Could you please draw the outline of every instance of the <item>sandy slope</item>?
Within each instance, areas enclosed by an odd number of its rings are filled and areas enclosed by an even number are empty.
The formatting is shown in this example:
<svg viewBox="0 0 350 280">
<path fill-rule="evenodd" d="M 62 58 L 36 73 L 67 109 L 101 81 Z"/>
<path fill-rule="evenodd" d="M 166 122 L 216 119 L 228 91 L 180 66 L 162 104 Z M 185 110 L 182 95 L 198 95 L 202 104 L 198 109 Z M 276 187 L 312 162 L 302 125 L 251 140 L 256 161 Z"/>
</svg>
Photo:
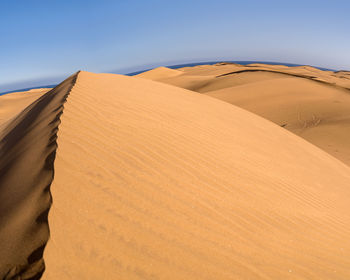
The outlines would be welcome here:
<svg viewBox="0 0 350 280">
<path fill-rule="evenodd" d="M 309 80 L 294 77 L 290 78 L 259 82 L 209 92 L 208 95 L 228 102 L 234 104 L 266 118 L 282 126 L 323 149 L 339 159 L 350 165 L 350 91 L 338 89 L 330 86 L 319 84 Z"/>
<path fill-rule="evenodd" d="M 42 258 L 43 251 L 49 235 L 47 216 L 51 203 L 51 196 L 49 190 L 53 175 L 53 165 L 56 148 L 56 134 L 63 103 L 65 98 L 74 82 L 74 75 L 52 90 L 43 95 L 23 110 L 20 114 L 16 114 L 23 109 L 24 104 L 29 104 L 33 96 L 29 94 L 27 98 L 19 94 L 11 94 L 7 96 L 0 96 L 1 100 L 5 99 L 14 115 L 0 130 L 0 269 L 0 279 L 39 279 L 45 267 Z"/>
<path fill-rule="evenodd" d="M 41 89 L 34 89 L 29 91 L 23 92 L 19 92 L 3 95 L 0 96 L 0 130 L 1 126 L 19 113 L 25 108 L 45 93 L 49 91 L 46 87 Z"/>
<path fill-rule="evenodd" d="M 350 244 L 348 240 L 350 232 L 350 168 L 314 146 L 272 123 L 227 103 L 195 93 L 148 80 L 111 74 L 96 74 L 81 72 L 65 106 L 59 133 L 57 156 L 55 163 L 55 178 L 51 188 L 54 202 L 49 215 L 51 238 L 44 253 L 47 268 L 43 279 L 348 279 L 350 275 Z"/>
<path fill-rule="evenodd" d="M 44 252 L 46 267 L 43 279 L 337 279 L 342 280 L 350 278 L 350 171 L 349 167 L 311 144 L 268 121 L 230 104 L 201 94 L 141 78 L 80 72 L 44 95 L 18 114 L 23 103 L 20 97 L 17 108 L 0 129 L 0 279 L 39 279 L 44 269 L 42 255 L 48 236 L 47 213 L 51 203 L 50 189 L 53 196 L 53 205 L 49 214 L 51 238 Z M 313 80 L 300 84 L 296 77 L 277 77 L 273 74 L 254 83 L 243 83 L 245 76 L 234 88 L 245 87 L 246 98 L 257 98 L 251 85 L 268 83 L 267 90 L 279 101 L 284 95 L 272 90 L 280 83 L 290 82 L 297 87 L 314 90 Z M 325 101 L 329 99 L 335 89 L 323 92 Z M 56 137 L 58 125 L 58 147 L 56 155 Z M 220 67 L 239 67 L 236 65 L 220 65 Z M 320 104 L 322 111 L 328 106 Z"/>
<path fill-rule="evenodd" d="M 241 107 L 270 120 L 311 142 L 344 162 L 350 165 L 350 77 L 349 72 L 343 71 L 336 72 L 324 71 L 308 66 L 290 67 L 279 65 L 252 64 L 245 66 L 234 64 L 218 64 L 183 68 L 176 70 L 184 73 L 175 77 L 164 77 L 164 75 L 147 75 L 147 73 L 140 77 L 154 80 L 203 93 Z"/>
<path fill-rule="evenodd" d="M 137 75 L 140 77 L 145 78 L 153 80 L 155 79 L 159 79 L 173 77 L 183 74 L 181 73 L 183 72 L 165 67 L 159 67 L 139 74 Z"/>
</svg>

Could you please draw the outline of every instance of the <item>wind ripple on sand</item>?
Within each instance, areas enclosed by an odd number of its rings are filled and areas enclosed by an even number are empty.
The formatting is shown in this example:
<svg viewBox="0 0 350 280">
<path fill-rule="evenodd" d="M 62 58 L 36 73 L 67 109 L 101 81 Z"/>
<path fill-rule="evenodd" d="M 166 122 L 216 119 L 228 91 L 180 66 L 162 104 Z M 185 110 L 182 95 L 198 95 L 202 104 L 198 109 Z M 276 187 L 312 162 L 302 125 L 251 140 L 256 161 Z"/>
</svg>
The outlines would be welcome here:
<svg viewBox="0 0 350 280">
<path fill-rule="evenodd" d="M 251 64 L 245 66 L 236 64 L 223 64 L 188 67 L 176 70 L 180 75 L 170 75 L 174 70 L 160 67 L 136 76 L 154 80 L 199 92 L 230 103 L 240 107 L 272 121 L 326 151 L 350 166 L 350 82 L 348 78 L 349 74 L 345 71 L 334 72 L 330 71 L 324 71 L 308 66 L 289 67 L 282 65 Z"/>
<path fill-rule="evenodd" d="M 230 104 L 186 90 L 139 78 L 108 74 L 96 74 L 81 72 L 65 106 L 59 133 L 57 157 L 55 163 L 55 179 L 51 188 L 54 201 L 49 217 L 52 236 L 44 254 L 47 267 L 44 279 L 346 279 L 350 277 L 350 246 L 348 239 L 350 232 L 350 172 L 347 166 L 302 139 L 269 122 Z"/>
</svg>

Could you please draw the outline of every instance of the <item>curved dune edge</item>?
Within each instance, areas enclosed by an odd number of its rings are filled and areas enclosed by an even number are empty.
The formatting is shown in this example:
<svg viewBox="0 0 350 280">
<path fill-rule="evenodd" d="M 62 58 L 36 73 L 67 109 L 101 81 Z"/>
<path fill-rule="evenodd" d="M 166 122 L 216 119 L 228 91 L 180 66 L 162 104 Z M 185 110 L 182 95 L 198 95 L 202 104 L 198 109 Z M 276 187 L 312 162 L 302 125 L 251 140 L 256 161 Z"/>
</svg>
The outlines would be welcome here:
<svg viewBox="0 0 350 280">
<path fill-rule="evenodd" d="M 177 76 L 182 74 L 182 72 L 174 69 L 172 69 L 165 67 L 160 67 L 141 73 L 136 76 L 149 79 L 157 79 L 173 77 Z"/>
<path fill-rule="evenodd" d="M 0 257 L 0 279 L 39 279 L 44 271 L 43 251 L 49 236 L 49 232 L 47 216 L 51 203 L 50 187 L 54 174 L 54 162 L 57 146 L 56 142 L 58 127 L 63 109 L 63 104 L 75 82 L 78 74 L 74 74 L 59 85 L 42 96 L 26 108 L 8 123 L 0 132 L 0 239 L 1 248 Z"/>
<path fill-rule="evenodd" d="M 80 72 L 66 104 L 60 127 L 54 179 L 51 189 L 54 201 L 49 217 L 52 236 L 44 253 L 47 267 L 43 279 L 346 279 L 350 277 L 350 246 L 348 239 L 350 232 L 350 171 L 347 166 L 307 142 L 264 119 L 224 102 L 189 91 L 147 80 L 117 75 Z"/>
<path fill-rule="evenodd" d="M 307 66 L 291 67 L 280 65 L 251 64 L 246 66 L 225 64 L 206 65 L 182 68 L 177 70 L 181 75 L 165 77 L 162 73 L 167 73 L 165 69 L 154 71 L 152 75 L 145 74 L 137 76 L 192 90 L 227 102 L 263 117 L 281 126 L 317 146 L 350 166 L 350 80 L 346 72 L 339 72 L 325 71 Z"/>
</svg>

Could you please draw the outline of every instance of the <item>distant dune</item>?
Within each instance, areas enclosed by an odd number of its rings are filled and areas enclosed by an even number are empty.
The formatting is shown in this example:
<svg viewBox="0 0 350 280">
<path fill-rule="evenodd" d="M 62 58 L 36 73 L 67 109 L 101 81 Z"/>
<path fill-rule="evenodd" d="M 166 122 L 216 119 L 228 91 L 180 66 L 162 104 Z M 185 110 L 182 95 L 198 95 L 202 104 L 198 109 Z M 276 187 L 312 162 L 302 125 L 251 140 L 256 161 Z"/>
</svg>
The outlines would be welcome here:
<svg viewBox="0 0 350 280">
<path fill-rule="evenodd" d="M 337 158 L 350 165 L 350 77 L 349 72 L 345 71 L 334 72 L 330 71 L 323 71 L 310 66 L 302 66 L 290 67 L 282 65 L 268 65 L 256 63 L 244 66 L 236 64 L 226 64 L 204 65 L 179 69 L 184 74 L 173 77 L 155 76 L 151 77 L 145 73 L 139 76 L 199 92 L 233 104 L 266 118 L 311 142 Z"/>
<path fill-rule="evenodd" d="M 340 131 L 347 123 L 348 94 L 341 74 L 330 72 L 304 78 L 299 76 L 312 74 L 308 68 L 287 69 L 289 75 L 281 73 L 282 66 L 277 70 L 230 73 L 247 67 L 232 64 L 176 69 L 160 68 L 136 77 L 80 72 L 72 76 L 55 88 L 43 94 L 24 109 L 22 97 L 18 97 L 18 108 L 6 114 L 6 123 L 0 127 L 0 279 L 38 279 L 43 275 L 43 279 L 332 279 L 350 279 L 350 167 L 324 151 L 287 130 L 303 136 L 317 128 L 321 136 L 330 132 L 324 122 Z M 341 159 L 346 162 L 347 143 L 343 142 Z M 293 106 L 299 108 L 300 121 L 296 120 Z M 278 124 L 242 109 L 246 108 Z M 53 204 L 48 215 L 52 194 Z M 331 138 L 337 146 L 342 143 Z M 264 66 L 246 66 L 254 69 Z M 198 89 L 196 93 L 185 88 Z"/>
<path fill-rule="evenodd" d="M 47 220 L 47 216 L 51 203 L 50 187 L 54 173 L 54 162 L 57 145 L 56 141 L 58 127 L 65 99 L 74 83 L 74 75 L 52 90 L 40 96 L 32 103 L 18 114 L 13 116 L 0 130 L 0 240 L 1 247 L 0 256 L 0 279 L 39 279 L 44 269 L 44 263 L 42 257 L 43 251 L 49 236 L 49 230 Z M 20 109 L 23 105 L 23 95 L 15 93 L 14 97 L 18 99 Z M 0 96 L 1 105 L 3 99 L 8 101 L 10 95 Z M 13 110 L 15 115 L 19 110 Z M 14 106 L 13 99 L 10 106 Z"/>
<path fill-rule="evenodd" d="M 165 67 L 159 67 L 139 74 L 137 75 L 140 77 L 155 80 L 155 79 L 168 78 L 177 76 L 183 73 L 182 72 L 177 70 L 176 70 Z"/>
<path fill-rule="evenodd" d="M 15 116 L 19 113 L 30 104 L 40 97 L 42 94 L 46 93 L 49 89 L 44 88 L 42 89 L 34 89 L 29 91 L 23 92 L 17 92 L 5 95 L 0 97 L 0 130 L 2 125 Z"/>
</svg>

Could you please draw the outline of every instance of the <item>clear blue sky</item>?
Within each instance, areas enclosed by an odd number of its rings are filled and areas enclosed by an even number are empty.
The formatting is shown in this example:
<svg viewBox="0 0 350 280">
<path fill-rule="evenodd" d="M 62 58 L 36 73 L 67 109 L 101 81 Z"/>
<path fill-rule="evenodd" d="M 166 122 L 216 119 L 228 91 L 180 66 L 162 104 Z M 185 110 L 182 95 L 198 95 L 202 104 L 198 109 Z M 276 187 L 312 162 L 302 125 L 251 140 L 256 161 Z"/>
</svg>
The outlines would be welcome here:
<svg viewBox="0 0 350 280">
<path fill-rule="evenodd" d="M 80 69 L 95 72 L 105 72 L 118 71 L 122 73 L 138 70 L 145 66 L 174 64 L 197 61 L 220 60 L 250 60 L 286 62 L 300 64 L 307 64 L 336 69 L 350 69 L 350 1 L 346 0 L 214 0 L 75 0 L 0 0 L 0 91 L 10 90 L 19 87 L 31 86 L 30 81 L 38 83 L 57 81 Z"/>
</svg>

